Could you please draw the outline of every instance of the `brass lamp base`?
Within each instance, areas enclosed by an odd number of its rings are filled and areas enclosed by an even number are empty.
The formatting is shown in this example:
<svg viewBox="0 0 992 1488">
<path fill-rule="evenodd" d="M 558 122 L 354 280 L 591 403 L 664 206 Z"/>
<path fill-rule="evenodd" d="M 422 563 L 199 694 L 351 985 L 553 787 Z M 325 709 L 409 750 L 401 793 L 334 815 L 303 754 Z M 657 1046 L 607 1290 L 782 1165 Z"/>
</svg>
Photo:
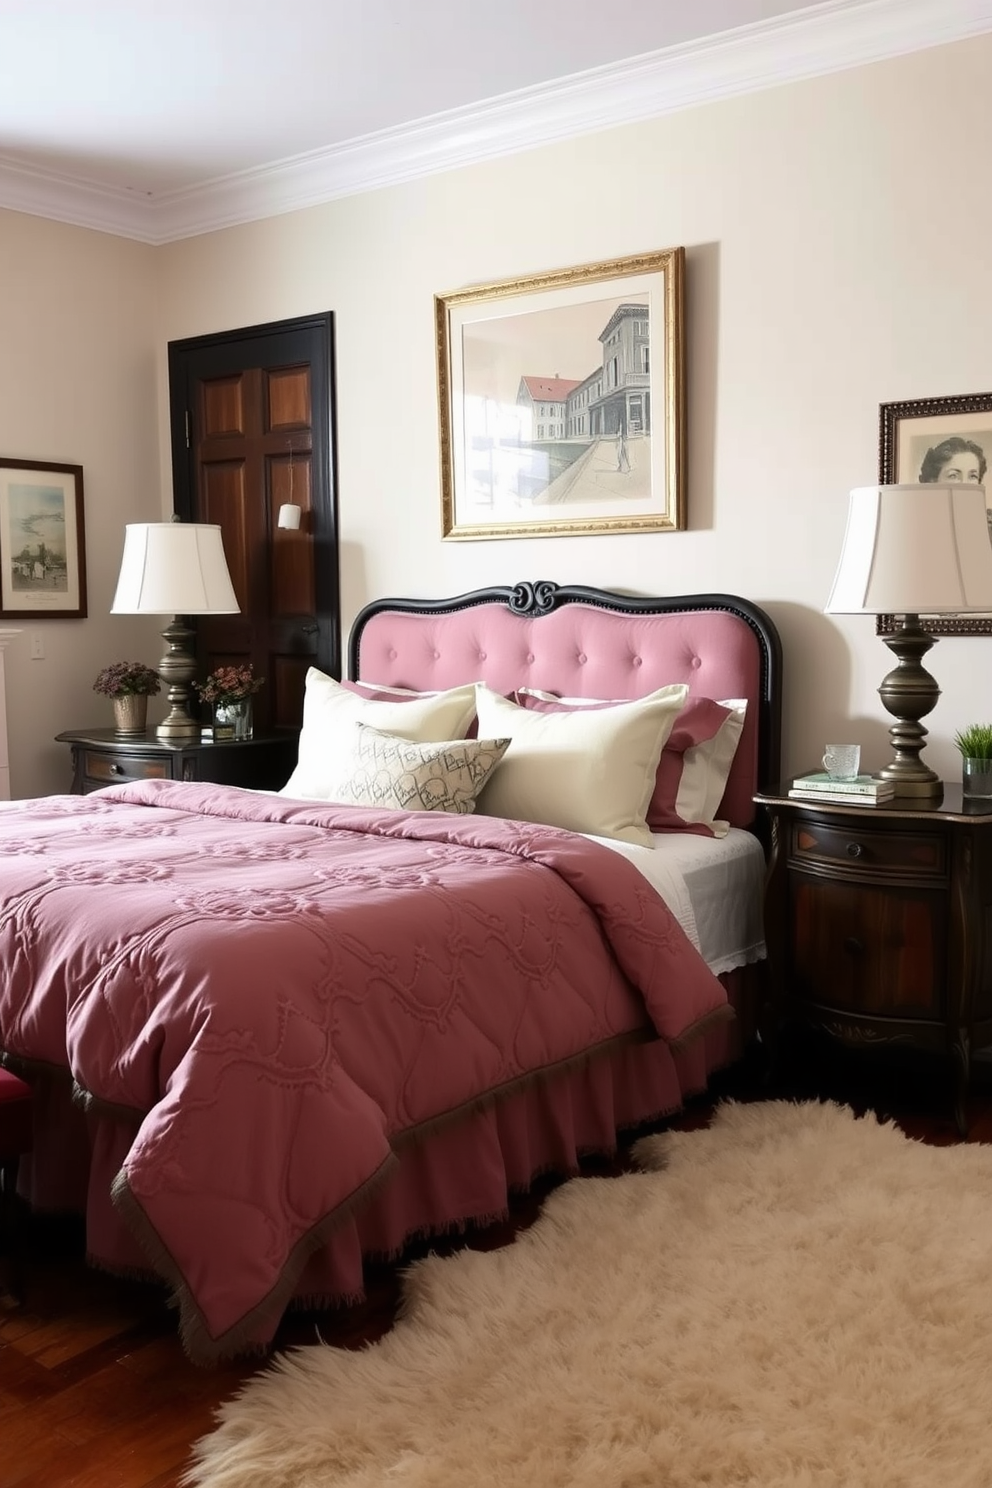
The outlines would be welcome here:
<svg viewBox="0 0 992 1488">
<path fill-rule="evenodd" d="M 943 784 L 937 774 L 919 760 L 928 731 L 919 721 L 935 707 L 941 692 L 934 678 L 921 664 L 921 659 L 937 639 L 923 629 L 916 613 L 900 616 L 898 628 L 884 640 L 898 660 L 898 666 L 887 674 L 877 691 L 886 709 L 898 720 L 888 729 L 895 757 L 877 774 L 894 784 L 897 797 L 910 798 L 917 804 L 939 804 L 943 798 Z"/>
<path fill-rule="evenodd" d="M 156 729 L 157 737 L 167 742 L 183 742 L 200 737 L 200 726 L 189 712 L 190 685 L 195 677 L 197 668 L 196 658 L 189 647 L 196 633 L 177 616 L 162 633 L 169 649 L 159 664 L 158 673 L 168 686 L 169 713 Z"/>
<path fill-rule="evenodd" d="M 156 736 L 167 742 L 186 742 L 200 737 L 201 729 L 199 723 L 188 714 L 173 708 L 156 728 Z"/>
</svg>

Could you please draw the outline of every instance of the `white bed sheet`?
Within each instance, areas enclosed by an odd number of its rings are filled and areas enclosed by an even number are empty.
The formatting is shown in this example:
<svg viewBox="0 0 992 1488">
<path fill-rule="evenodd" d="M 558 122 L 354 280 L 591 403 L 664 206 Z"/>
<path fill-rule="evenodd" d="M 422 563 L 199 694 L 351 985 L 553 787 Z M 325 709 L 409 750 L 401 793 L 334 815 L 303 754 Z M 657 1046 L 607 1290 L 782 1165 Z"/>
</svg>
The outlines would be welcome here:
<svg viewBox="0 0 992 1488">
<path fill-rule="evenodd" d="M 687 833 L 652 834 L 652 848 L 597 837 L 593 839 L 627 857 L 640 870 L 673 911 L 688 936 L 716 975 L 766 957 L 763 920 L 765 857 L 760 843 L 751 832 L 732 827 L 722 839 Z"/>
</svg>

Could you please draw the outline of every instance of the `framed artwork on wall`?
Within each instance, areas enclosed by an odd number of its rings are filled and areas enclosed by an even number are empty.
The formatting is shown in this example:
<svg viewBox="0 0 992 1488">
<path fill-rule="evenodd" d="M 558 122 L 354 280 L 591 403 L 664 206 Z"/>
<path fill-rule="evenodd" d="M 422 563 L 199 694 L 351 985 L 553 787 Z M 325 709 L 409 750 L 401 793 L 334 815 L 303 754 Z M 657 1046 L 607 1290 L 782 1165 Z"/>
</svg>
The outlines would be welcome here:
<svg viewBox="0 0 992 1488">
<path fill-rule="evenodd" d="M 682 247 L 483 285 L 435 296 L 443 538 L 472 540 L 514 537 L 676 531 L 685 528 L 685 387 L 683 313 L 684 251 Z"/>
<path fill-rule="evenodd" d="M 82 466 L 0 458 L 0 617 L 13 619 L 44 618 L 86 618 L 86 591 Z"/>
<path fill-rule="evenodd" d="M 992 392 L 886 403 L 879 406 L 879 484 L 961 481 L 984 485 L 992 541 L 992 493 L 988 491 L 987 469 L 992 453 Z M 992 634 L 992 615 L 971 614 L 963 616 L 928 616 L 926 630 L 933 635 L 959 635 Z M 879 615 L 876 622 L 877 633 L 886 634 L 897 628 L 894 615 Z"/>
</svg>

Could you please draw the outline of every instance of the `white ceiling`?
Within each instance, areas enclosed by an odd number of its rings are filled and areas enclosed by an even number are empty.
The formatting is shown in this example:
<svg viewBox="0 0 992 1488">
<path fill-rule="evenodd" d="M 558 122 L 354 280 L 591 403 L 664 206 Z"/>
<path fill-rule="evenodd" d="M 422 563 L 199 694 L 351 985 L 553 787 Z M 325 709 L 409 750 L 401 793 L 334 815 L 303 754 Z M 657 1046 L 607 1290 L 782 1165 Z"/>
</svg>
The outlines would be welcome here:
<svg viewBox="0 0 992 1488">
<path fill-rule="evenodd" d="M 0 205 L 161 242 L 671 110 L 992 30 L 992 0 L 433 0 L 66 0 L 0 0 Z"/>
</svg>

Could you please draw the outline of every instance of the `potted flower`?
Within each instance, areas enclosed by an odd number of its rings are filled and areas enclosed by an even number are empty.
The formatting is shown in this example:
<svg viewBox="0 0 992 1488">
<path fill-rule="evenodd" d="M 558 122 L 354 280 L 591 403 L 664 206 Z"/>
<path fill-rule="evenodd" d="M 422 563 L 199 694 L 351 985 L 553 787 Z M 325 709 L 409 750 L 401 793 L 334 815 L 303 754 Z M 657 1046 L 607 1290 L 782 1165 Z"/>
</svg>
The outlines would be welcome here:
<svg viewBox="0 0 992 1488">
<path fill-rule="evenodd" d="M 255 677 L 251 663 L 237 665 L 220 667 L 211 672 L 203 682 L 193 684 L 201 700 L 211 706 L 213 713 L 213 740 L 246 740 L 252 738 L 252 699 L 266 679 Z"/>
<path fill-rule="evenodd" d="M 102 668 L 93 685 L 93 690 L 111 698 L 114 706 L 115 732 L 124 735 L 144 734 L 146 727 L 148 697 L 156 695 L 161 691 L 161 679 L 154 669 L 140 662 L 121 661 Z"/>
<path fill-rule="evenodd" d="M 992 725 L 973 724 L 955 734 L 954 741 L 962 757 L 962 772 L 963 794 L 967 797 L 992 797 Z"/>
</svg>

